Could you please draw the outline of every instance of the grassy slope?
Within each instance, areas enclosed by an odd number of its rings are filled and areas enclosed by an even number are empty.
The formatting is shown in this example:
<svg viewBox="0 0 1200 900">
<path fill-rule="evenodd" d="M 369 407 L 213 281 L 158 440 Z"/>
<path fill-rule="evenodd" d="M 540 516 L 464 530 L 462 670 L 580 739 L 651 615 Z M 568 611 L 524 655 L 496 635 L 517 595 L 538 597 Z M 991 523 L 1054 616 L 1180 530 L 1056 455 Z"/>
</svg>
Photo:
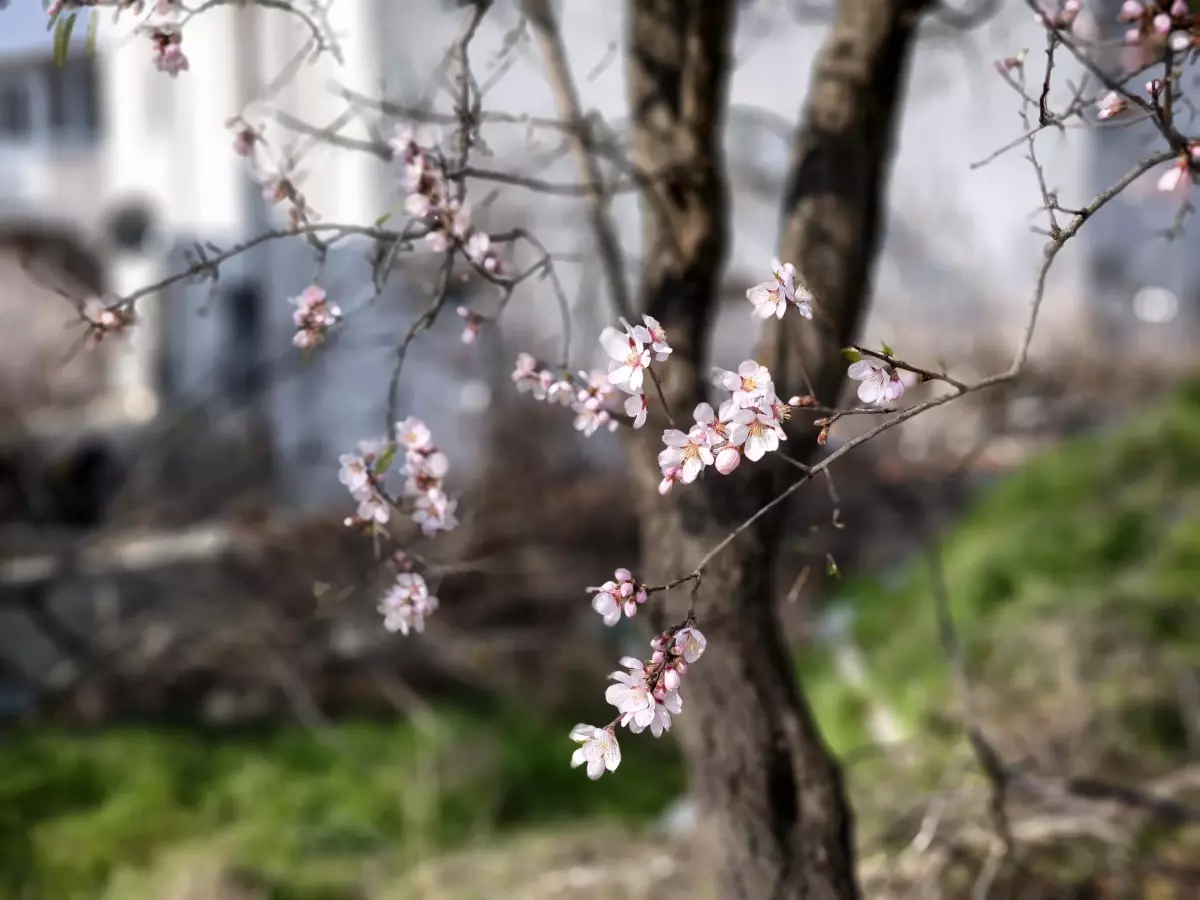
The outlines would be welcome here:
<svg viewBox="0 0 1200 900">
<path fill-rule="evenodd" d="M 507 827 L 584 817 L 628 822 L 659 812 L 682 788 L 682 773 L 669 742 L 628 741 L 628 776 L 595 785 L 565 765 L 573 746 L 566 736 L 570 723 L 539 723 L 511 715 L 447 714 L 432 735 L 407 726 L 347 722 L 330 729 L 320 741 L 301 728 L 215 739 L 191 731 L 116 729 L 81 738 L 46 732 L 10 736 L 0 748 L 0 896 L 91 897 L 117 872 L 149 864 L 166 848 L 199 844 L 216 849 L 282 898 L 345 896 L 336 889 L 361 882 L 364 862 L 380 860 L 387 869 L 399 869 L 434 851 Z"/>
<path fill-rule="evenodd" d="M 507 828 L 584 817 L 630 822 L 659 812 L 682 786 L 682 774 L 670 742 L 626 741 L 626 762 L 617 776 L 593 785 L 566 765 L 569 723 L 541 723 L 522 715 L 447 714 L 433 735 L 409 726 L 343 723 L 321 740 L 301 729 L 220 739 L 184 731 L 124 729 L 80 739 L 47 732 L 6 736 L 0 744 L 0 897 L 96 897 L 105 883 L 120 897 L 140 897 L 127 876 L 170 851 L 215 850 L 252 875 L 276 899 L 346 897 L 345 888 L 393 874 L 435 851 Z M 1102 664 L 1088 690 L 1133 737 L 1123 753 L 1150 768 L 1178 751 L 1179 724 L 1170 704 L 1154 704 L 1163 682 L 1129 677 L 1146 666 L 1117 666 L 1127 642 L 1152 648 L 1151 668 L 1165 673 L 1185 659 L 1200 660 L 1200 385 L 1192 385 L 1167 405 L 1114 436 L 1084 439 L 1046 457 L 988 493 L 946 543 L 944 554 L 949 597 L 977 676 L 998 678 L 1033 708 L 1056 693 L 1045 681 L 1062 651 L 1042 641 L 1062 622 L 1084 656 L 1100 654 Z M 934 726 L 952 695 L 934 629 L 927 568 L 917 563 L 891 588 L 872 581 L 847 582 L 845 593 L 859 611 L 855 635 L 867 658 L 873 691 L 893 705 L 930 755 L 963 752 L 960 735 Z M 802 674 L 832 744 L 842 752 L 866 743 L 862 698 L 839 683 L 818 651 L 801 658 Z"/>
<path fill-rule="evenodd" d="M 1042 458 L 985 493 L 942 544 L 947 596 L 974 676 L 1011 682 L 1013 691 L 1031 687 L 1047 657 L 1067 650 L 1117 652 L 1122 641 L 1152 650 L 1153 666 L 1164 671 L 1200 661 L 1200 382 L 1186 385 L 1168 402 L 1117 433 L 1079 439 Z M 930 566 L 920 560 L 905 568 L 899 583 L 888 586 L 877 580 L 848 581 L 842 594 L 857 612 L 852 634 L 867 659 L 873 692 L 886 699 L 912 729 L 923 732 L 953 701 L 947 666 L 937 639 Z M 861 698 L 827 677 L 827 661 L 819 653 L 800 660 L 832 744 L 843 752 L 866 742 Z M 1178 715 L 1165 708 L 1153 723 L 1157 745 L 1169 752 L 1182 735 Z M 1137 708 L 1124 711 L 1136 720 Z M 1102 698 L 1120 704 L 1121 696 Z M 1102 676 L 1089 686 L 1100 689 Z"/>
</svg>

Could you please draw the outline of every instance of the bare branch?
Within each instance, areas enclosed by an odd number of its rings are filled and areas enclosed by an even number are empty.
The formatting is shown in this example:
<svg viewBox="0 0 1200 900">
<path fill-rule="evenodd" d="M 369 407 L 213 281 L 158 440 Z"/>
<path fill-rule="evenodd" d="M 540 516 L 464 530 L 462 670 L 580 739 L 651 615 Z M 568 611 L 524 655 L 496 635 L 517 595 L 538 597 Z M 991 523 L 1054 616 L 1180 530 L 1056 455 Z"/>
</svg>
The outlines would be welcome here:
<svg viewBox="0 0 1200 900">
<path fill-rule="evenodd" d="M 560 115 L 568 124 L 567 136 L 582 180 L 587 190 L 589 215 L 614 305 L 620 315 L 628 319 L 634 318 L 633 307 L 626 282 L 623 254 L 609 210 L 609 199 L 613 190 L 605 185 L 590 124 L 583 114 L 567 55 L 554 13 L 548 0 L 523 0 L 523 9 L 537 36 L 546 65 L 548 78 Z"/>
</svg>

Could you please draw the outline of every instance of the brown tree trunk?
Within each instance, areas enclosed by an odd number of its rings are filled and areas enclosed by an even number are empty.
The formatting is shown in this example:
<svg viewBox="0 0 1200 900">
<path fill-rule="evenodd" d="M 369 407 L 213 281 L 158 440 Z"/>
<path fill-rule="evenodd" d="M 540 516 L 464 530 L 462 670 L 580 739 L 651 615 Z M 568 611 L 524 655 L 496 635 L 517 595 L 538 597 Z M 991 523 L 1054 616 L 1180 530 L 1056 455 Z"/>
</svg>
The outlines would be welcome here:
<svg viewBox="0 0 1200 900">
<path fill-rule="evenodd" d="M 694 598 L 686 586 L 655 598 L 650 610 L 655 625 L 680 622 L 694 600 L 696 618 L 710 640 L 708 653 L 686 676 L 679 731 L 697 800 L 720 832 L 719 891 L 723 899 L 857 898 L 851 814 L 838 765 L 823 742 L 799 687 L 776 612 L 774 575 L 780 520 L 769 515 L 747 530 L 707 565 Z M 728 200 L 720 147 L 735 9 L 734 0 L 632 0 L 629 73 L 634 163 L 655 182 L 644 199 L 644 264 L 641 307 L 662 322 L 676 351 L 661 369 L 664 393 L 680 427 L 687 430 L 693 407 L 708 395 L 707 342 L 718 299 L 716 289 L 728 248 Z M 777 380 L 789 387 L 799 384 L 801 359 L 822 397 L 831 395 L 841 376 L 838 349 L 854 331 L 868 295 L 891 136 L 919 1 L 840 0 L 835 24 L 814 66 L 814 83 L 797 140 L 784 211 L 783 257 L 795 263 L 819 295 L 831 321 L 822 339 L 777 327 L 766 335 L 763 350 L 777 367 Z M 712 473 L 695 484 L 677 486 L 666 499 L 657 494 L 661 429 L 669 425 L 661 414 L 629 441 L 642 534 L 642 579 L 659 584 L 690 572 L 707 552 L 770 498 L 779 475 L 768 459 L 724 477 Z"/>
</svg>

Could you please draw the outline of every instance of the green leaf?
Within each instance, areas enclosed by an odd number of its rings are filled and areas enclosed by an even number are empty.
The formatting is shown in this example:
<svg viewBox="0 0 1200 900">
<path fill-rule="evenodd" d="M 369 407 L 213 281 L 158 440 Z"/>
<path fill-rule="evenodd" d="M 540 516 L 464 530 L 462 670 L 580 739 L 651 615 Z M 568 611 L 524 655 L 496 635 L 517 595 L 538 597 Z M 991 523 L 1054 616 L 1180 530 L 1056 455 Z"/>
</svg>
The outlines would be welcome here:
<svg viewBox="0 0 1200 900">
<path fill-rule="evenodd" d="M 372 473 L 377 476 L 381 475 L 386 473 L 394 461 L 398 453 L 399 445 L 393 442 L 380 456 L 373 467 Z"/>
<path fill-rule="evenodd" d="M 65 20 L 58 23 L 55 31 L 54 42 L 54 60 L 56 65 L 61 66 L 65 63 L 69 49 L 71 36 L 78 13 L 71 13 Z"/>
<path fill-rule="evenodd" d="M 380 227 L 387 223 L 393 217 L 393 212 L 390 211 L 385 213 L 374 221 L 374 227 Z"/>
<path fill-rule="evenodd" d="M 826 554 L 826 575 L 832 577 L 840 579 L 841 575 L 839 567 L 831 554 Z"/>
<path fill-rule="evenodd" d="M 95 55 L 99 21 L 99 16 L 94 10 L 89 14 L 88 21 L 88 29 L 86 41 L 86 53 L 90 57 Z"/>
<path fill-rule="evenodd" d="M 894 350 L 885 342 L 881 342 L 882 351 L 886 356 L 894 358 L 895 356 Z"/>
<path fill-rule="evenodd" d="M 862 357 L 858 351 L 850 347 L 841 349 L 842 356 L 848 361 L 853 363 L 859 361 Z"/>
</svg>

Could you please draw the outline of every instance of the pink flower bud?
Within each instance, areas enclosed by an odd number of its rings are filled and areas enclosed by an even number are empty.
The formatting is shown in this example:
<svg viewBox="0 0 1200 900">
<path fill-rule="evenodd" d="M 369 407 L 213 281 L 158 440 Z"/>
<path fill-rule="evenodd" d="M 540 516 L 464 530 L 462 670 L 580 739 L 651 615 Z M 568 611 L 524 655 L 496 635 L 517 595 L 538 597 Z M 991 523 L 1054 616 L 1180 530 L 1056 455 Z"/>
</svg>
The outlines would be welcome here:
<svg viewBox="0 0 1200 900">
<path fill-rule="evenodd" d="M 715 461 L 715 466 L 720 474 L 727 475 L 736 469 L 740 463 L 741 459 L 741 453 L 737 447 L 726 447 L 717 454 Z"/>
<path fill-rule="evenodd" d="M 1131 21 L 1136 20 L 1142 16 L 1144 12 L 1144 8 L 1142 4 L 1136 0 L 1125 0 L 1121 8 L 1118 18 L 1121 21 Z"/>
<path fill-rule="evenodd" d="M 628 582 L 634 580 L 631 571 L 625 568 L 618 568 L 614 573 L 615 579 L 619 582 Z"/>
<path fill-rule="evenodd" d="M 1165 14 L 1159 14 L 1154 17 L 1153 22 L 1153 26 L 1156 33 L 1160 35 L 1165 35 L 1171 30 L 1171 17 Z"/>
<path fill-rule="evenodd" d="M 656 650 L 652 655 L 652 664 L 657 665 L 663 663 L 666 658 L 665 652 L 662 650 Z"/>
<path fill-rule="evenodd" d="M 624 604 L 623 608 L 626 616 L 630 618 L 634 617 L 636 615 L 638 607 L 636 601 L 632 600 L 627 600 Z"/>
<path fill-rule="evenodd" d="M 1170 8 L 1170 15 L 1177 19 L 1182 19 L 1186 17 L 1189 11 L 1186 0 L 1175 0 Z"/>
<path fill-rule="evenodd" d="M 1124 40 L 1127 45 L 1136 45 L 1142 40 L 1140 29 L 1136 28 L 1132 28 L 1125 31 Z"/>
<path fill-rule="evenodd" d="M 679 672 L 674 669 L 667 669 L 663 676 L 663 685 L 669 691 L 674 691 L 678 690 L 681 683 L 681 678 Z"/>
<path fill-rule="evenodd" d="M 657 635 L 650 643 L 651 648 L 656 651 L 661 651 L 665 649 L 667 643 L 662 635 Z"/>
<path fill-rule="evenodd" d="M 1162 81 L 1159 79 L 1152 79 L 1146 83 L 1146 91 L 1153 96 L 1157 96 L 1162 91 L 1163 85 Z"/>
</svg>

